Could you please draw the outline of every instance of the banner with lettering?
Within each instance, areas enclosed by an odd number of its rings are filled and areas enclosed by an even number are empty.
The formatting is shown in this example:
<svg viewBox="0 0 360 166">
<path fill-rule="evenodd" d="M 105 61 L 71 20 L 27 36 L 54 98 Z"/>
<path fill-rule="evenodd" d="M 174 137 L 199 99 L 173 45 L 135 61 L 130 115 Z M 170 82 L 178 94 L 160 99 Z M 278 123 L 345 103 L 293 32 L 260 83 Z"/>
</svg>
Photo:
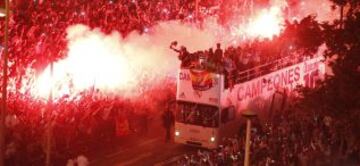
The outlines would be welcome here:
<svg viewBox="0 0 360 166">
<path fill-rule="evenodd" d="M 276 71 L 271 73 L 251 80 L 246 82 L 235 85 L 232 90 L 226 90 L 223 96 L 222 103 L 227 106 L 229 102 L 238 106 L 238 110 L 248 109 L 256 105 L 256 109 L 265 109 L 265 106 L 270 104 L 263 102 L 269 102 L 276 91 L 285 91 L 290 92 L 295 89 L 297 85 L 301 85 L 309 87 L 313 87 L 316 86 L 316 82 L 324 77 L 325 71 L 325 65 L 322 57 L 317 57 Z"/>
</svg>

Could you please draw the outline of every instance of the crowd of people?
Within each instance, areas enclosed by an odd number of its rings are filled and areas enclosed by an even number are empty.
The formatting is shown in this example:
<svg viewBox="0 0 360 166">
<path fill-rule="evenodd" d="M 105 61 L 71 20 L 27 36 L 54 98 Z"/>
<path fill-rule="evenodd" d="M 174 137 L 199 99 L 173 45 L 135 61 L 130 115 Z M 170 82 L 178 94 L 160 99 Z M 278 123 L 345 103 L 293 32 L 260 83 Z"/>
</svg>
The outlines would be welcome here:
<svg viewBox="0 0 360 166">
<path fill-rule="evenodd" d="M 279 41 L 283 39 L 276 38 L 271 40 L 258 40 L 246 42 L 245 44 L 234 47 L 235 46 L 231 46 L 225 49 L 221 48 L 221 44 L 219 42 L 216 46 L 216 49 L 210 48 L 207 50 L 201 51 L 197 51 L 193 53 L 188 52 L 185 46 L 183 46 L 179 49 L 174 48 L 177 43 L 176 41 L 171 44 L 170 48 L 174 50 L 179 53 L 179 59 L 182 61 L 181 66 L 187 68 L 198 65 L 202 65 L 206 68 L 212 71 L 216 71 L 221 72 L 234 70 L 241 71 L 247 70 L 257 66 L 275 61 L 282 58 L 289 58 L 298 60 L 300 55 L 293 50 L 292 46 L 288 44 L 285 40 Z"/>
<path fill-rule="evenodd" d="M 185 46 L 181 46 L 179 50 L 176 47 L 177 43 L 175 40 L 169 47 L 178 53 L 178 58 L 181 62 L 181 68 L 190 68 L 203 69 L 217 73 L 224 73 L 227 81 L 226 87 L 231 87 L 235 84 L 263 75 L 290 65 L 298 63 L 311 56 L 303 56 L 291 45 L 284 39 L 275 37 L 273 40 L 255 40 L 235 47 L 231 46 L 225 49 L 221 48 L 221 44 L 217 42 L 216 49 L 210 48 L 207 50 L 190 53 Z M 242 73 L 246 72 L 246 76 Z"/>
<path fill-rule="evenodd" d="M 67 44 L 66 39 L 66 30 L 70 25 L 83 24 L 93 28 L 99 28 L 106 33 L 110 33 L 113 31 L 119 31 L 124 37 L 133 31 L 137 31 L 141 33 L 146 33 L 150 30 L 152 26 L 162 21 L 173 20 L 180 20 L 184 22 L 195 22 L 209 16 L 216 17 L 220 20 L 222 16 L 230 16 L 229 12 L 237 13 L 231 10 L 231 3 L 224 3 L 220 0 L 206 1 L 200 1 L 198 11 L 196 11 L 196 1 L 186 0 L 172 0 L 158 1 L 142 0 L 138 1 L 124 0 L 116 0 L 96 1 L 86 2 L 81 0 L 69 1 L 45 1 L 41 0 L 35 1 L 30 1 L 18 0 L 11 3 L 10 31 L 9 33 L 11 37 L 9 50 L 12 69 L 10 70 L 12 75 L 20 75 L 25 74 L 25 69 L 30 66 L 39 70 L 43 69 L 50 62 L 56 60 L 65 56 Z M 276 59 L 285 52 L 291 43 L 292 39 L 288 39 L 291 35 L 287 34 L 278 39 L 258 41 L 236 48 L 230 47 L 223 52 L 234 60 L 237 67 L 244 68 L 252 63 L 257 63 L 268 60 L 268 58 Z M 0 38 L 4 37 L 4 20 L 0 20 Z M 211 49 L 204 51 L 199 51 L 198 54 L 211 54 Z M 254 50 L 258 50 L 256 55 L 253 54 Z M 235 53 L 240 56 L 233 57 Z"/>
<path fill-rule="evenodd" d="M 43 165 L 46 149 L 47 131 L 49 124 L 53 130 L 51 151 L 53 163 L 64 166 L 67 159 L 79 158 L 75 160 L 69 160 L 69 163 L 84 161 L 82 154 L 86 153 L 87 149 L 94 149 L 101 142 L 131 133 L 146 132 L 147 128 L 146 122 L 150 117 L 152 111 L 160 109 L 158 105 L 163 101 L 167 100 L 168 96 L 174 96 L 174 85 L 170 83 L 150 92 L 144 92 L 152 97 L 139 99 L 111 98 L 99 95 L 101 92 L 89 90 L 79 94 L 74 98 L 64 97 L 49 104 L 45 101 L 33 98 L 30 94 L 17 93 L 21 87 L 22 77 L 26 76 L 26 71 L 29 67 L 41 72 L 50 62 L 58 60 L 66 56 L 67 49 L 66 30 L 70 25 L 83 24 L 93 28 L 99 28 L 103 33 L 120 32 L 123 37 L 134 31 L 141 33 L 147 33 L 151 27 L 161 21 L 174 20 L 180 20 L 184 22 L 193 22 L 214 12 L 200 5 L 200 11 L 196 13 L 195 8 L 195 1 L 181 0 L 167 0 L 163 1 L 143 0 L 138 1 L 126 0 L 85 1 L 81 0 L 69 0 L 59 1 L 37 0 L 32 1 L 24 0 L 15 0 L 10 3 L 11 12 L 9 25 L 9 75 L 11 80 L 15 80 L 16 86 L 9 95 L 8 112 L 6 119 L 6 165 Z M 0 38 L 3 39 L 5 34 L 5 19 L 0 17 Z M 156 91 L 164 92 L 159 95 Z"/>
<path fill-rule="evenodd" d="M 148 97 L 138 98 L 126 98 L 118 97 L 110 98 L 98 91 L 90 92 L 86 92 L 79 94 L 78 99 L 73 100 L 69 100 L 65 97 L 56 101 L 51 104 L 46 102 L 27 97 L 22 95 L 10 94 L 8 114 L 6 118 L 7 135 L 6 161 L 7 165 L 43 165 L 46 149 L 46 142 L 48 125 L 51 125 L 52 131 L 52 151 L 54 164 L 63 166 L 68 159 L 77 157 L 79 155 L 85 155 L 92 150 L 113 142 L 117 138 L 131 134 L 146 134 L 149 121 L 160 113 L 156 110 L 161 110 L 164 106 L 165 102 L 174 97 L 173 85 L 168 84 L 147 93 Z M 167 93 L 159 94 L 155 91 L 163 91 Z"/>
<path fill-rule="evenodd" d="M 185 22 L 195 22 L 195 1 L 183 0 L 169 0 L 161 1 L 143 0 L 139 1 L 125 0 L 86 1 L 78 0 L 53 1 L 41 0 L 30 1 L 22 0 L 11 1 L 10 29 L 9 34 L 11 38 L 9 45 L 10 60 L 12 68 L 11 75 L 18 75 L 25 74 L 25 69 L 30 66 L 41 71 L 50 62 L 56 60 L 65 56 L 67 44 L 66 39 L 66 30 L 69 26 L 77 24 L 83 24 L 93 28 L 98 28 L 105 33 L 110 33 L 114 31 L 119 31 L 124 37 L 131 32 L 136 31 L 140 33 L 147 33 L 151 27 L 161 21 L 174 20 L 181 20 Z M 201 6 L 197 16 L 197 18 L 205 17 L 213 13 Z M 0 18 L 0 38 L 3 39 L 4 35 L 4 18 Z"/>
<path fill-rule="evenodd" d="M 168 99 L 166 93 L 174 94 L 173 84 L 168 84 L 162 89 L 158 89 L 153 92 L 152 100 L 146 103 L 147 100 L 136 101 L 120 98 L 95 97 L 97 92 L 85 92 L 79 95 L 77 99 L 71 100 L 65 97 L 50 104 L 16 92 L 9 93 L 8 112 L 6 120 L 7 133 L 6 144 L 6 165 L 42 165 L 45 155 L 46 129 L 49 124 L 54 131 L 52 138 L 52 155 L 56 164 L 64 165 L 67 160 L 99 146 L 98 142 L 141 130 L 145 131 L 147 127 L 144 123 L 151 111 L 157 110 L 160 106 L 155 105 Z M 117 30 L 124 36 L 135 30 L 141 33 L 147 33 L 151 27 L 161 21 L 172 20 L 180 20 L 186 22 L 195 22 L 218 11 L 205 7 L 220 3 L 216 1 L 202 6 L 196 16 L 195 1 L 187 0 L 111 0 L 99 1 L 67 0 L 57 1 L 37 0 L 33 1 L 23 0 L 13 0 L 11 4 L 10 29 L 9 34 L 11 39 L 9 45 L 10 77 L 15 78 L 21 84 L 21 77 L 26 74 L 26 68 L 31 67 L 39 71 L 43 69 L 51 62 L 66 56 L 66 30 L 68 26 L 80 23 L 95 28 L 100 28 L 105 34 Z M 286 45 L 288 40 L 280 38 L 269 40 L 257 41 L 237 47 L 229 47 L 224 50 L 219 43 L 214 49 L 196 52 L 194 57 L 187 61 L 188 52 L 184 46 L 178 51 L 184 66 L 188 66 L 196 58 L 208 68 L 215 71 L 224 70 L 230 75 L 235 71 L 242 71 L 260 64 L 266 63 L 287 55 L 288 51 L 292 49 L 290 45 Z M 273 137 L 262 135 L 256 132 L 260 139 L 269 147 L 271 142 L 264 142 Z M 0 20 L 0 38 L 4 37 L 4 20 Z M 277 162 L 283 162 L 278 156 L 270 156 L 271 159 Z M 273 127 L 273 133 L 277 133 L 278 128 Z M 304 144 L 304 146 L 297 146 L 297 150 L 310 144 Z M 162 97 L 157 91 L 166 92 Z M 254 143 L 252 149 L 256 149 L 257 143 Z M 285 119 L 283 123 L 292 123 Z M 259 152 L 254 152 L 257 156 L 261 156 Z M 207 58 L 211 63 L 206 64 Z M 277 153 L 269 153 L 269 155 L 274 155 Z M 223 148 L 221 152 L 229 148 Z"/>
<path fill-rule="evenodd" d="M 75 157 L 99 146 L 99 142 L 132 133 L 146 132 L 147 128 L 146 122 L 152 111 L 160 109 L 157 105 L 164 101 L 167 95 L 174 96 L 174 85 L 170 83 L 151 92 L 146 92 L 152 98 L 141 99 L 109 98 L 105 96 L 97 97 L 99 92 L 86 91 L 71 99 L 65 96 L 50 104 L 41 100 L 35 99 L 29 94 L 22 94 L 17 92 L 21 87 L 22 77 L 26 76 L 26 70 L 30 67 L 40 72 L 51 62 L 63 58 L 67 52 L 66 30 L 70 25 L 83 24 L 93 28 L 99 28 L 103 33 L 120 32 L 123 37 L 134 31 L 141 33 L 147 33 L 151 27 L 161 21 L 174 20 L 180 20 L 184 22 L 195 22 L 196 18 L 205 17 L 213 12 L 202 6 L 196 15 L 195 6 L 195 1 L 181 0 L 164 0 L 160 1 L 146 0 L 112 0 L 98 1 L 69 0 L 59 1 L 37 0 L 33 1 L 23 0 L 15 0 L 10 3 L 11 10 L 9 36 L 9 64 L 10 68 L 9 77 L 17 82 L 16 91 L 9 94 L 7 122 L 6 155 L 6 165 L 40 165 L 44 164 L 46 129 L 50 123 L 54 131 L 52 138 L 52 152 L 54 163 L 63 166 L 67 160 Z M 5 19 L 0 17 L 0 39 L 4 38 L 4 32 Z M 154 91 L 161 91 L 165 93 L 158 94 Z"/>
<path fill-rule="evenodd" d="M 317 166 L 326 165 L 345 165 L 354 166 L 360 164 L 360 142 L 358 138 L 357 128 L 349 124 L 359 122 L 339 120 L 327 114 L 322 114 L 318 112 L 311 112 L 294 107 L 290 107 L 284 110 L 275 112 L 272 116 L 277 118 L 270 118 L 264 121 L 257 119 L 253 120 L 251 132 L 250 161 L 251 165 L 268 166 L 274 165 L 279 166 L 300 166 L 313 165 Z M 222 141 L 222 145 L 217 149 L 213 150 L 200 150 L 196 153 L 185 154 L 177 161 L 177 165 L 242 165 L 244 161 L 245 133 L 246 127 L 244 123 L 239 131 L 238 135 L 232 138 L 227 138 Z M 359 112 L 353 113 L 352 118 L 360 118 Z"/>
<path fill-rule="evenodd" d="M 236 46 L 231 45 L 225 48 L 222 48 L 220 43 L 217 43 L 215 49 L 212 47 L 207 50 L 197 51 L 190 53 L 185 46 L 176 47 L 178 45 L 177 40 L 171 43 L 170 48 L 178 53 L 178 58 L 181 62 L 181 68 L 190 68 L 205 69 L 212 72 L 220 73 L 224 73 L 227 79 L 226 87 L 231 87 L 235 84 L 266 74 L 279 69 L 302 61 L 315 56 L 319 56 L 318 52 L 322 43 L 320 39 L 311 40 L 302 36 L 313 36 L 320 33 L 320 25 L 315 20 L 314 16 L 307 16 L 299 22 L 295 20 L 294 23 L 286 22 L 287 25 L 283 31 L 277 36 L 273 36 L 271 39 L 267 38 L 259 38 L 244 41 Z"/>
</svg>

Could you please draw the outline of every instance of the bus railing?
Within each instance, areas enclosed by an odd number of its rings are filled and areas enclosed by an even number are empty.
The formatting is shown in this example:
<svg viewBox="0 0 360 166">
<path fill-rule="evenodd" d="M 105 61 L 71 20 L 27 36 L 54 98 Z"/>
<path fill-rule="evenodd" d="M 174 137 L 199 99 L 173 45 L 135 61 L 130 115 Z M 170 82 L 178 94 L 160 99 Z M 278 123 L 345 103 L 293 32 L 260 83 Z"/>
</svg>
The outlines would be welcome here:
<svg viewBox="0 0 360 166">
<path fill-rule="evenodd" d="M 229 79 L 232 79 L 234 82 L 234 84 L 237 84 L 245 82 L 264 75 L 268 74 L 272 72 L 283 68 L 289 66 L 296 64 L 303 61 L 304 58 L 303 57 L 293 56 L 287 56 L 268 63 L 255 66 L 249 69 L 248 69 L 238 72 Z"/>
<path fill-rule="evenodd" d="M 290 55 L 285 57 L 284 57 L 270 62 L 254 66 L 248 69 L 243 70 L 239 71 L 236 71 L 236 73 L 231 75 L 231 76 L 227 75 L 225 79 L 225 89 L 229 87 L 228 82 L 229 84 L 229 80 L 232 80 L 233 84 L 234 85 L 248 81 L 253 79 L 270 73 L 289 66 L 302 62 L 306 59 L 306 57 L 295 55 Z M 191 66 L 187 67 L 182 67 L 182 69 L 190 69 L 198 67 L 196 66 Z M 220 74 L 224 74 L 223 70 L 217 70 L 213 72 Z"/>
</svg>

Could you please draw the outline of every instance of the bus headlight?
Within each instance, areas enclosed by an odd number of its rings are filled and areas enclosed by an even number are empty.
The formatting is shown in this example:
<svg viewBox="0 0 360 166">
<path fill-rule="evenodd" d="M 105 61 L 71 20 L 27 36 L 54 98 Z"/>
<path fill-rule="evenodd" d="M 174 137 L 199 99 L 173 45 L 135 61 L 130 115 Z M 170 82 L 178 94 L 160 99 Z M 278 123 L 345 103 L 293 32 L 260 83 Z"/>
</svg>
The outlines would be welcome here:
<svg viewBox="0 0 360 166">
<path fill-rule="evenodd" d="M 211 137 L 210 140 L 211 142 L 215 142 L 215 137 Z"/>
<path fill-rule="evenodd" d="M 175 136 L 179 136 L 180 134 L 180 132 L 179 131 L 175 131 Z"/>
</svg>

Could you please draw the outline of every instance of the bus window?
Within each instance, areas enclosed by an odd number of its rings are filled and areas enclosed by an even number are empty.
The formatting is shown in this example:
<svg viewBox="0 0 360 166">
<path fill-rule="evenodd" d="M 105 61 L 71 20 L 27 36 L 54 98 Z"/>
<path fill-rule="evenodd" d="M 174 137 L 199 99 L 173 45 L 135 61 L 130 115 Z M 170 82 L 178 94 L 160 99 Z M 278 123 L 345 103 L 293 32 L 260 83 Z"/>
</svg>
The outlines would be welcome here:
<svg viewBox="0 0 360 166">
<path fill-rule="evenodd" d="M 218 124 L 219 118 L 219 112 L 217 107 L 213 106 L 206 105 L 187 102 L 178 102 L 178 105 L 176 113 L 176 121 L 182 123 L 196 125 L 207 127 L 218 127 L 219 123 Z"/>
</svg>

